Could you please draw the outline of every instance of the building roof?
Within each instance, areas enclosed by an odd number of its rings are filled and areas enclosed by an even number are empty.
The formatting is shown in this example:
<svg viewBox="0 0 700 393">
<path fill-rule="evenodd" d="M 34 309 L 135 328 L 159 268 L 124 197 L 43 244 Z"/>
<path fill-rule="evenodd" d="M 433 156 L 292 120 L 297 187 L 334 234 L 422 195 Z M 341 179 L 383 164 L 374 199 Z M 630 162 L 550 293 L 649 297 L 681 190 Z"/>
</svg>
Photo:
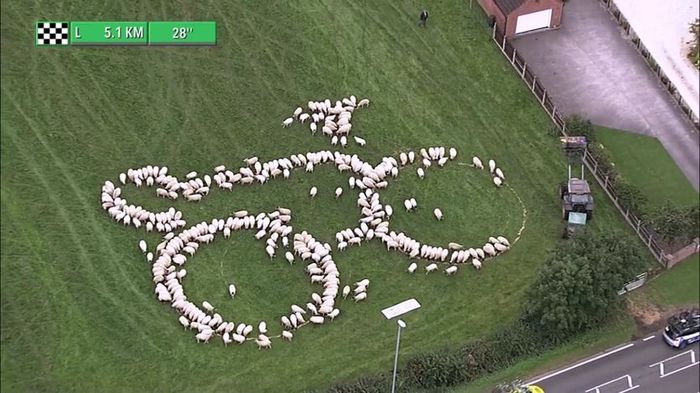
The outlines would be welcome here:
<svg viewBox="0 0 700 393">
<path fill-rule="evenodd" d="M 528 0 L 494 0 L 494 2 L 497 6 L 503 13 L 504 15 L 508 15 L 512 12 L 518 8 Z"/>
</svg>

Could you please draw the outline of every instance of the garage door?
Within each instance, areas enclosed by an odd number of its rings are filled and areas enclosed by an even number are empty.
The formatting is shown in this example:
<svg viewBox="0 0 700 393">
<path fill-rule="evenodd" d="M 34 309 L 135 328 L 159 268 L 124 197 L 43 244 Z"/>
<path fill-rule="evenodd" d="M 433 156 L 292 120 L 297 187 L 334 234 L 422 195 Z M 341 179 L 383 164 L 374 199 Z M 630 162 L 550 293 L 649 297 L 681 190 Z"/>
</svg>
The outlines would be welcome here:
<svg viewBox="0 0 700 393">
<path fill-rule="evenodd" d="M 515 33 L 517 34 L 529 31 L 545 28 L 549 28 L 552 14 L 552 9 L 549 9 L 541 11 L 522 15 L 517 18 L 516 27 Z"/>
</svg>

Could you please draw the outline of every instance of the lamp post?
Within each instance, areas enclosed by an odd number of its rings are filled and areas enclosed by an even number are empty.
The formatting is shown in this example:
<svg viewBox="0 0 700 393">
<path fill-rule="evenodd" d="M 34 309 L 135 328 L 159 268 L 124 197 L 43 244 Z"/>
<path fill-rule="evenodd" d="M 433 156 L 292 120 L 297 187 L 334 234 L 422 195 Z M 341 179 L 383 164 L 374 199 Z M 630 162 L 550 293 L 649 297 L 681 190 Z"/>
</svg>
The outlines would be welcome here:
<svg viewBox="0 0 700 393">
<path fill-rule="evenodd" d="M 395 355 L 393 372 L 392 385 L 391 393 L 395 393 L 395 389 L 397 369 L 397 365 L 399 349 L 401 332 L 402 328 L 406 328 L 406 323 L 403 321 L 399 319 L 397 322 L 398 326 L 397 338 Z"/>
</svg>

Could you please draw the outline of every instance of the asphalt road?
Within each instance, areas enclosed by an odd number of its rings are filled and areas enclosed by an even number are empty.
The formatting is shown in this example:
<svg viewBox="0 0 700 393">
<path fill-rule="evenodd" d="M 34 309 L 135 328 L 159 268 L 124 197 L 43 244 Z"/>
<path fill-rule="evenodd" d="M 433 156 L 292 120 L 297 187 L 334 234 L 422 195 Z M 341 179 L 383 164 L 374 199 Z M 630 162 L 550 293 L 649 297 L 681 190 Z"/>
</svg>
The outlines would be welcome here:
<svg viewBox="0 0 700 393">
<path fill-rule="evenodd" d="M 645 393 L 700 393 L 700 343 L 689 346 L 682 350 L 670 347 L 663 340 L 660 331 L 643 339 L 607 350 L 602 353 L 563 368 L 535 378 L 527 383 L 541 386 L 547 393 L 622 393 L 626 392 Z"/>
</svg>

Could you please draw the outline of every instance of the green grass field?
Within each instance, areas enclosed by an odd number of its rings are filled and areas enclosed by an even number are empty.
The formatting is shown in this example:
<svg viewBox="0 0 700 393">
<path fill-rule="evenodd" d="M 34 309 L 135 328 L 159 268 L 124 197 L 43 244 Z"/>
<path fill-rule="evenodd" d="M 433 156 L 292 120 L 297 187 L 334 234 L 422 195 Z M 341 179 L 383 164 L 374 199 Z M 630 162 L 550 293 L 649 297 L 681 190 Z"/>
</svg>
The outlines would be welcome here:
<svg viewBox="0 0 700 393">
<path fill-rule="evenodd" d="M 698 203 L 698 194 L 657 139 L 643 135 L 601 127 L 596 127 L 596 135 L 599 140 L 611 154 L 614 162 L 621 175 L 639 188 L 648 199 L 650 207 L 661 206 L 667 199 L 681 206 L 691 206 Z"/>
<path fill-rule="evenodd" d="M 424 306 L 404 319 L 409 323 L 402 340 L 402 357 L 479 337 L 515 317 L 527 286 L 562 230 L 556 190 L 566 171 L 557 141 L 548 135 L 549 121 L 494 46 L 479 9 L 470 10 L 460 1 L 433 1 L 428 29 L 415 26 L 420 2 L 245 1 L 168 3 L 63 1 L 59 5 L 42 2 L 2 2 L 1 264 L 1 386 L 3 391 L 201 391 L 280 392 L 325 387 L 335 381 L 391 369 L 396 324 L 382 319 L 380 309 L 413 296 Z M 254 344 L 225 349 L 220 340 L 201 346 L 177 323 L 177 315 L 154 298 L 149 267 L 136 247 L 144 232 L 114 224 L 99 206 L 100 185 L 128 168 L 151 164 L 167 165 L 179 177 L 192 170 L 209 172 L 215 165 L 241 166 L 241 159 L 254 155 L 266 160 L 296 153 L 329 148 L 328 141 L 297 126 L 283 131 L 279 122 L 308 99 L 337 98 L 351 94 L 372 99 L 372 107 L 355 112 L 353 132 L 369 140 L 366 148 L 348 147 L 371 163 L 398 151 L 438 145 L 456 146 L 464 163 L 473 154 L 496 159 L 528 210 L 527 226 L 518 245 L 479 272 L 464 267 L 455 277 L 404 273 L 409 261 L 400 254 L 384 252 L 378 241 L 334 255 L 345 283 L 366 277 L 372 280 L 368 301 L 356 304 L 340 301 L 341 317 L 328 326 L 303 328 L 291 344 L 276 341 L 270 351 L 258 351 Z M 391 226 L 423 241 L 472 243 L 498 232 L 512 238 L 520 225 L 521 209 L 513 193 L 492 187 L 487 176 L 453 162 L 442 169 L 430 169 L 422 182 L 411 169 L 392 181 L 381 198 L 398 208 Z M 291 268 L 279 257 L 272 263 L 249 232 L 204 247 L 188 264 L 184 285 L 191 300 L 216 303 L 224 318 L 253 323 L 265 318 L 272 327 L 292 303 L 305 303 L 312 289 L 299 264 Z M 166 201 L 129 186 L 123 191 L 129 200 L 153 210 L 173 205 L 184 212 L 189 224 L 230 214 L 233 210 L 270 211 L 281 204 L 294 210 L 294 230 L 305 230 L 330 243 L 336 230 L 355 224 L 359 215 L 351 192 L 335 202 L 331 192 L 348 179 L 324 166 L 310 175 L 295 171 L 291 179 L 225 193 L 216 190 L 200 205 Z M 33 27 L 36 20 L 217 20 L 219 44 L 211 48 L 35 48 Z M 596 218 L 590 223 L 597 231 L 624 227 L 602 193 L 597 192 Z M 401 201 L 411 195 L 419 199 L 419 212 L 409 215 L 401 212 Z M 240 290 L 234 303 L 227 297 L 226 284 L 234 280 Z M 441 207 L 446 219 L 439 224 L 430 216 L 433 207 Z M 306 197 L 311 184 L 320 187 L 317 200 Z M 155 235 L 146 236 L 151 247 L 159 241 Z"/>
<path fill-rule="evenodd" d="M 700 254 L 696 254 L 669 270 L 664 272 L 658 277 L 654 279 L 642 288 L 642 292 L 657 305 L 668 306 L 681 306 L 695 304 L 700 304 L 700 261 Z"/>
</svg>

